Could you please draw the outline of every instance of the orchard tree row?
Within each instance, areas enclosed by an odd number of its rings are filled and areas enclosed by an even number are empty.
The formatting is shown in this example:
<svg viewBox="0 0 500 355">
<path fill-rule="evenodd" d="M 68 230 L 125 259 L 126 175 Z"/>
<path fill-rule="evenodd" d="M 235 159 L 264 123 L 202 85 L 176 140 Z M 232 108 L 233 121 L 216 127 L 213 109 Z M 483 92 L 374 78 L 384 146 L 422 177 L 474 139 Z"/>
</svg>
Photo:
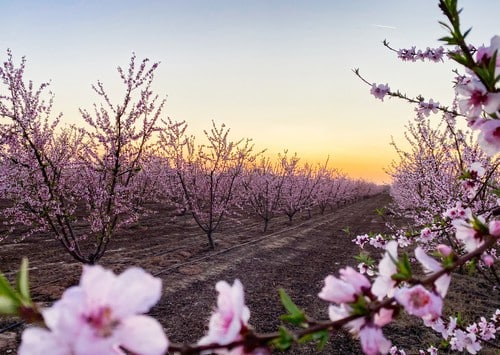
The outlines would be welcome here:
<svg viewBox="0 0 500 355">
<path fill-rule="evenodd" d="M 59 354 L 118 353 L 163 354 L 167 353 L 265 354 L 291 348 L 293 343 L 318 342 L 320 350 L 332 332 L 344 328 L 359 339 L 364 354 L 407 354 L 385 337 L 383 330 L 404 312 L 438 333 L 441 341 L 410 350 L 417 354 L 499 351 L 500 310 L 497 306 L 500 278 L 497 272 L 500 240 L 500 193 L 498 161 L 500 150 L 500 35 L 493 35 L 489 45 L 473 46 L 465 40 L 471 30 L 462 30 L 457 0 L 439 0 L 446 36 L 440 39 L 449 47 L 392 49 L 387 41 L 383 43 L 404 62 L 452 60 L 460 66 L 453 86 L 455 99 L 449 108 L 428 97 L 409 97 L 382 84 L 371 83 L 354 70 L 376 98 L 398 98 L 414 104 L 417 118 L 407 126 L 408 150 L 395 145 L 400 157 L 388 170 L 395 180 L 391 191 L 395 201 L 393 212 L 406 218 L 411 224 L 388 235 L 361 235 L 352 240 L 362 248 L 368 243 L 385 251 L 377 265 L 366 252 L 360 256 L 359 272 L 349 265 L 326 277 L 318 297 L 328 304 L 328 320 L 313 320 L 281 289 L 281 301 L 287 312 L 280 319 L 288 324 L 271 333 L 258 333 L 249 325 L 251 311 L 245 304 L 243 284 L 237 279 L 231 284 L 222 280 L 217 283 L 217 306 L 212 314 L 206 335 L 193 344 L 171 343 L 158 321 L 144 314 L 161 298 L 161 280 L 138 268 L 130 268 L 118 275 L 99 266 L 84 266 L 79 286 L 70 287 L 54 305 L 40 311 L 30 298 L 27 259 L 22 262 L 14 287 L 1 275 L 0 280 L 0 314 L 16 315 L 28 321 L 43 320 L 44 327 L 32 327 L 23 332 L 19 354 Z M 324 167 L 299 166 L 296 157 L 284 155 L 274 164 L 254 152 L 250 141 L 229 142 L 227 129 L 215 125 L 207 134 L 208 144 L 196 145 L 193 137 L 186 136 L 186 124 L 165 121 L 156 146 L 147 144 L 156 133 L 162 105 L 149 90 L 155 66 L 147 70 L 145 61 L 136 71 L 133 57 L 128 73 L 118 70 L 127 88 L 125 98 L 118 106 L 111 103 L 100 82 L 94 88 L 104 101 L 92 114 L 81 111 L 92 131 L 70 129 L 54 135 L 58 120 L 49 120 L 51 101 L 43 102 L 40 96 L 46 85 L 36 88 L 22 81 L 24 63 L 16 69 L 10 57 L 0 72 L 7 89 L 0 102 L 0 111 L 6 120 L 1 131 L 3 164 L 1 186 L 19 199 L 10 210 L 15 221 L 50 229 L 76 258 L 81 254 L 74 231 L 75 211 L 86 207 L 91 232 L 97 236 L 96 253 L 81 261 L 94 262 L 101 256 L 115 228 L 135 219 L 153 192 L 166 188 L 156 196 L 174 202 L 181 209 L 190 212 L 209 237 L 223 217 L 237 205 L 251 204 L 265 222 L 276 213 L 286 213 L 291 220 L 296 212 L 355 198 L 371 191 L 365 183 L 359 185 Z M 493 300 L 491 308 L 476 307 L 481 314 L 465 319 L 470 301 L 444 303 L 458 295 Z M 477 285 L 450 287 L 452 279 L 465 270 L 482 276 L 468 279 Z M 455 120 L 467 123 L 474 133 L 460 129 Z M 438 122 L 429 116 L 439 113 L 443 116 Z M 332 201 L 323 202 L 319 199 L 329 195 Z"/>
<path fill-rule="evenodd" d="M 62 114 L 52 115 L 54 95 L 48 91 L 48 82 L 38 86 L 24 78 L 25 58 L 16 66 L 12 53 L 8 51 L 6 60 L 0 68 L 1 87 L 0 98 L 0 196 L 9 206 L 1 211 L 9 234 L 20 227 L 26 236 L 48 231 L 76 259 L 84 263 L 96 263 L 104 254 L 117 229 L 136 221 L 152 202 L 167 204 L 179 213 L 190 214 L 207 236 L 211 248 L 215 246 L 213 235 L 225 216 L 249 209 L 262 219 L 264 232 L 275 215 L 285 214 L 291 221 L 300 210 L 309 213 L 317 207 L 321 212 L 380 191 L 380 187 L 361 181 L 356 181 L 327 166 L 300 165 L 297 155 L 289 156 L 286 151 L 273 160 L 255 151 L 251 139 L 231 140 L 227 127 L 213 123 L 202 144 L 187 132 L 187 124 L 162 117 L 165 100 L 156 95 L 151 87 L 158 63 L 151 64 L 146 60 L 138 62 L 134 54 L 127 69 L 117 68 L 124 90 L 122 101 L 112 102 L 103 83 L 98 81 L 92 88 L 101 101 L 90 110 L 79 109 L 86 127 L 61 125 Z"/>
</svg>

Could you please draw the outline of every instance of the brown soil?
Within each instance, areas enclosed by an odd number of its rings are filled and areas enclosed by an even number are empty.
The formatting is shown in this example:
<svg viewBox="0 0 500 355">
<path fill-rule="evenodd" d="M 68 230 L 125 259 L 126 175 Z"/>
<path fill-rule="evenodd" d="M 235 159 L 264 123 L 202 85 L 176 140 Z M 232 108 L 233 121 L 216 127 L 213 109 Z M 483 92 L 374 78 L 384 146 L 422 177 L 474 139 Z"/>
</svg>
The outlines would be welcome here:
<svg viewBox="0 0 500 355">
<path fill-rule="evenodd" d="M 284 288 L 300 308 L 305 309 L 308 315 L 317 319 L 327 319 L 327 304 L 317 297 L 326 275 L 337 272 L 340 267 L 357 264 L 353 257 L 359 253 L 359 248 L 351 242 L 352 236 L 347 236 L 343 229 L 349 227 L 353 235 L 385 231 L 384 221 L 373 211 L 388 204 L 391 198 L 384 194 L 368 199 L 362 200 L 323 215 L 315 214 L 311 219 L 299 215 L 290 226 L 285 217 L 272 220 L 267 233 L 262 233 L 263 221 L 250 217 L 226 220 L 221 229 L 215 236 L 217 246 L 215 250 L 209 250 L 206 237 L 188 216 L 173 218 L 163 211 L 156 215 L 141 219 L 139 223 L 119 233 L 100 263 L 104 266 L 119 272 L 132 265 L 139 266 L 163 279 L 163 297 L 150 313 L 159 320 L 172 342 L 195 342 L 203 335 L 216 299 L 215 285 L 218 280 L 225 280 L 231 283 L 237 278 L 244 284 L 246 301 L 251 311 L 250 323 L 259 332 L 275 332 L 280 324 L 279 315 L 283 313 L 277 289 Z M 18 242 L 6 240 L 0 243 L 0 269 L 12 281 L 23 255 L 29 257 L 33 299 L 43 305 L 49 305 L 60 297 L 65 288 L 78 283 L 81 267 L 55 241 L 40 237 Z M 462 274 L 454 278 L 455 285 L 446 301 L 447 307 L 458 308 L 466 320 L 473 321 L 479 315 L 490 315 L 500 304 L 498 293 L 489 294 L 488 286 Z M 384 333 L 399 347 L 404 348 L 408 354 L 418 353 L 418 349 L 426 349 L 429 343 L 439 344 L 439 339 L 415 318 L 404 317 L 384 328 Z M 323 351 L 324 354 L 356 354 L 361 352 L 359 342 L 344 331 L 334 333 Z M 23 324 L 0 333 L 0 353 L 15 354 Z M 308 354 L 317 352 L 314 344 L 292 348 L 291 354 Z M 15 318 L 0 319 L 0 331 L 15 323 Z M 372 256 L 378 259 L 382 251 L 372 251 Z"/>
</svg>

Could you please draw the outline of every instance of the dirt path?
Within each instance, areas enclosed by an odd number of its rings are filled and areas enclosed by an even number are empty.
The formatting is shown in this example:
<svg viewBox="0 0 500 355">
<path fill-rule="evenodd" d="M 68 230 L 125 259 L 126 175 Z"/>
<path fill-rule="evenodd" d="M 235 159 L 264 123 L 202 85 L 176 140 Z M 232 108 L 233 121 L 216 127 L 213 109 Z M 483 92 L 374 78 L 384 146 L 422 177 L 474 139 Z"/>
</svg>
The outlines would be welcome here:
<svg viewBox="0 0 500 355">
<path fill-rule="evenodd" d="M 252 313 L 250 323 L 259 332 L 276 331 L 279 325 L 279 316 L 283 311 L 279 302 L 278 289 L 283 286 L 299 306 L 305 309 L 310 316 L 323 319 L 327 318 L 327 304 L 318 299 L 317 294 L 323 285 L 324 276 L 335 271 L 342 266 L 357 264 L 353 258 L 359 251 L 342 230 L 348 226 L 354 232 L 381 231 L 384 227 L 381 219 L 375 215 L 374 211 L 387 203 L 389 199 L 385 194 L 374 198 L 361 201 L 324 216 L 317 216 L 309 220 L 264 237 L 199 260 L 190 262 L 158 272 L 164 281 L 164 296 L 153 312 L 155 316 L 164 319 L 163 324 L 171 340 L 177 342 L 194 342 L 204 334 L 204 327 L 215 304 L 216 294 L 214 287 L 218 280 L 225 280 L 231 283 L 238 277 L 245 287 L 246 301 Z M 342 333 L 323 352 L 328 353 L 355 353 L 360 351 L 357 342 L 351 341 L 349 337 Z M 298 353 L 303 354 L 314 350 L 314 347 L 296 349 Z"/>
<path fill-rule="evenodd" d="M 141 267 L 163 279 L 163 297 L 150 313 L 161 322 L 171 342 L 195 342 L 204 335 L 210 314 L 216 303 L 215 283 L 221 279 L 232 283 L 237 277 L 244 284 L 246 301 L 251 311 L 250 324 L 259 332 L 274 332 L 280 325 L 279 316 L 284 312 L 279 301 L 278 288 L 284 288 L 300 308 L 304 308 L 309 316 L 318 319 L 326 319 L 328 305 L 317 297 L 326 276 L 347 265 L 356 266 L 353 256 L 360 252 L 343 230 L 348 226 L 353 235 L 385 231 L 384 221 L 373 212 L 390 202 L 389 196 L 384 194 L 343 207 L 322 216 L 315 214 L 309 219 L 305 216 L 298 216 L 292 225 L 283 217 L 272 220 L 267 234 L 262 234 L 262 221 L 250 216 L 227 220 L 215 237 L 217 245 L 216 250 L 209 250 L 205 237 L 189 216 L 172 218 L 159 207 L 158 214 L 141 219 L 139 223 L 119 233 L 100 264 L 119 272 L 132 265 Z M 50 236 L 39 236 L 20 242 L 12 239 L 0 241 L 0 269 L 12 282 L 22 257 L 29 256 L 32 295 L 34 300 L 46 306 L 58 299 L 66 288 L 78 283 L 82 266 L 73 260 Z M 466 321 L 477 321 L 479 316 L 491 314 L 500 304 L 497 291 L 488 291 L 488 284 L 481 283 L 473 276 L 455 275 L 445 303 L 445 315 L 458 310 Z M 417 319 L 405 316 L 384 328 L 384 332 L 394 344 L 403 348 L 410 354 L 418 353 L 419 348 L 427 349 L 428 344 L 439 344 L 440 340 Z M 0 319 L 0 354 L 15 354 L 24 324 L 10 329 L 17 319 Z M 323 351 L 324 354 L 361 354 L 359 343 L 341 330 L 334 334 Z M 313 344 L 292 349 L 288 354 L 307 354 L 318 353 Z M 374 258 L 379 258 L 380 250 L 372 250 Z M 486 354 L 495 354 L 494 349 L 481 351 Z"/>
<path fill-rule="evenodd" d="M 390 201 L 386 194 L 363 200 L 324 215 L 314 215 L 311 219 L 297 218 L 293 225 L 289 225 L 284 217 L 271 221 L 269 233 L 263 236 L 261 220 L 249 218 L 226 222 L 221 232 L 216 235 L 217 249 L 213 251 L 207 249 L 204 237 L 188 217 L 173 220 L 161 213 L 144 220 L 139 224 L 121 233 L 103 259 L 102 264 L 118 272 L 131 265 L 140 266 L 163 279 L 164 295 L 152 313 L 163 324 L 170 339 L 176 342 L 194 342 L 204 334 L 205 326 L 216 301 L 215 283 L 219 280 L 226 280 L 232 283 L 237 277 L 244 284 L 247 303 L 252 312 L 251 323 L 258 332 L 275 331 L 279 325 L 279 316 L 282 312 L 277 290 L 281 287 L 287 290 L 300 307 L 305 308 L 312 317 L 325 318 L 327 305 L 316 298 L 325 276 L 346 264 L 355 265 L 353 257 L 358 251 L 342 230 L 349 226 L 354 233 L 383 230 L 383 222 L 373 212 Z M 0 258 L 2 270 L 11 280 L 23 255 L 29 256 L 33 299 L 47 305 L 59 298 L 64 289 L 78 282 L 81 266 L 75 262 L 50 237 L 41 237 L 19 242 L 8 240 L 1 242 Z M 0 352 L 14 354 L 22 327 L 0 334 Z M 357 343 L 341 333 L 343 347 L 349 353 L 360 351 Z M 0 321 L 0 329 L 9 326 L 13 319 Z M 301 348 L 298 353 L 307 352 L 307 348 Z"/>
</svg>

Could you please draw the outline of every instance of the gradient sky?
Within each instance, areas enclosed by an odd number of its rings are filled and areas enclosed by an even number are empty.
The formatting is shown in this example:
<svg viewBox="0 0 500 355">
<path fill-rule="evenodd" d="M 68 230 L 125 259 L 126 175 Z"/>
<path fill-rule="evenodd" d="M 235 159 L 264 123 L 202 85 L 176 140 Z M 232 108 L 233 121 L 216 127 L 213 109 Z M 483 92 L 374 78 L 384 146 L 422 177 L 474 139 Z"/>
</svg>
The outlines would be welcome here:
<svg viewBox="0 0 500 355">
<path fill-rule="evenodd" d="M 0 47 L 6 59 L 5 50 L 10 47 L 17 59 L 24 55 L 28 59 L 26 76 L 36 82 L 51 80 L 51 89 L 56 95 L 55 110 L 64 112 L 64 122 L 80 123 L 78 108 L 90 108 L 96 97 L 89 87 L 99 78 L 113 93 L 119 95 L 117 65 L 127 67 L 131 52 L 161 63 L 155 79 L 156 93 L 169 96 L 164 114 L 176 120 L 187 120 L 192 133 L 199 136 L 212 120 L 230 126 L 233 138 L 251 137 L 259 149 L 267 148 L 271 156 L 286 149 L 309 161 L 324 161 L 329 154 L 331 164 L 352 176 L 380 182 L 389 180 L 383 171 L 394 157 L 393 148 L 389 145 L 391 136 L 401 143 L 405 123 L 413 117 L 413 107 L 393 99 L 383 103 L 369 95 L 369 88 L 353 75 L 351 69 L 357 67 L 370 82 L 385 83 L 412 96 L 420 94 L 448 105 L 453 95 L 451 85 L 453 64 L 402 63 L 380 43 L 385 38 L 396 48 L 438 46 L 437 38 L 446 34 L 437 21 L 443 19 L 435 0 L 344 0 L 340 1 L 288 0 L 196 0 L 134 1 L 130 0 L 30 1 L 0 0 Z M 500 0 L 467 0 L 458 2 L 463 8 L 463 27 L 474 27 L 469 39 L 476 44 L 488 44 L 492 35 L 499 34 Z"/>
</svg>

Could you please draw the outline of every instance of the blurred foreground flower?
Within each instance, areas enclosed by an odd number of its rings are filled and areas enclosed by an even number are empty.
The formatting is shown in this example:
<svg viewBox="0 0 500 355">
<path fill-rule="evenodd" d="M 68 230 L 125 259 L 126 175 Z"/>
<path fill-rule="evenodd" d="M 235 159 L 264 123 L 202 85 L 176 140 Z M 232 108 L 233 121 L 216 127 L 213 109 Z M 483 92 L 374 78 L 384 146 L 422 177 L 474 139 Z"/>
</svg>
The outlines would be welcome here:
<svg viewBox="0 0 500 355">
<path fill-rule="evenodd" d="M 247 330 L 248 322 L 250 315 L 250 311 L 244 302 L 244 295 L 243 286 L 237 278 L 232 286 L 224 281 L 219 281 L 216 285 L 216 289 L 219 293 L 217 301 L 217 308 L 210 318 L 209 329 L 208 334 L 200 340 L 198 344 L 205 345 L 216 343 L 223 345 L 227 345 L 234 341 L 242 339 L 242 334 Z M 214 353 L 223 354 L 245 354 L 243 347 L 237 347 L 229 351 L 225 349 L 218 349 Z"/>
<path fill-rule="evenodd" d="M 66 290 L 61 298 L 52 307 L 41 311 L 47 328 L 31 327 L 24 331 L 19 351 L 19 355 L 30 354 L 76 355 L 93 354 L 125 354 L 131 352 L 135 354 L 164 354 L 168 346 L 168 341 L 160 324 L 153 318 L 143 315 L 160 299 L 162 289 L 161 280 L 152 276 L 139 268 L 130 268 L 118 276 L 100 266 L 84 266 L 80 284 Z"/>
</svg>

